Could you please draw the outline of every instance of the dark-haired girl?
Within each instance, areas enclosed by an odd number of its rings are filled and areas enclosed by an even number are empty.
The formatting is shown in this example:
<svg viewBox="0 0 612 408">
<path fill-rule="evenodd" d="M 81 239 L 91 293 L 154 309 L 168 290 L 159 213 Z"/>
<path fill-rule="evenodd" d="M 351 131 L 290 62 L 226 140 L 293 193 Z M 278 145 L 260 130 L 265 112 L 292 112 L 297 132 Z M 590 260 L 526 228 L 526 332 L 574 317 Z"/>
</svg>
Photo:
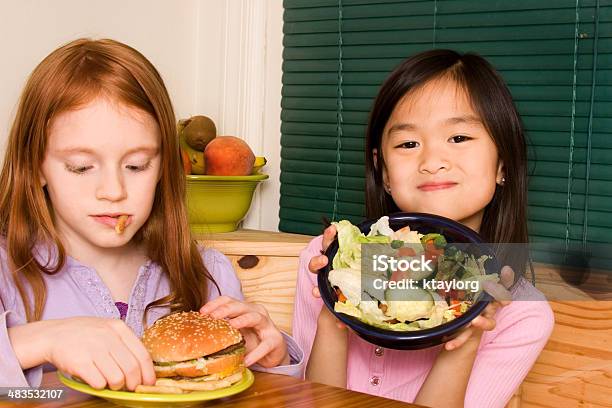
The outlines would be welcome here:
<svg viewBox="0 0 612 408">
<path fill-rule="evenodd" d="M 451 218 L 480 233 L 486 243 L 528 243 L 526 214 L 527 196 L 526 144 L 522 125 L 508 89 L 499 75 L 486 60 L 476 54 L 461 54 L 448 50 L 434 50 L 418 54 L 401 63 L 383 83 L 371 111 L 366 136 L 366 206 L 368 218 L 375 218 L 398 211 L 431 213 Z M 323 305 L 318 294 L 315 272 L 329 261 L 321 252 L 333 239 L 336 230 L 330 226 L 323 235 L 313 240 L 301 255 L 293 327 L 294 336 L 303 349 L 308 360 L 306 378 L 380 396 L 437 407 L 504 407 L 531 368 L 550 335 L 554 322 L 553 314 L 543 295 L 523 277 L 527 257 L 518 253 L 499 253 L 506 266 L 500 272 L 500 283 L 484 288 L 497 299 L 456 338 L 438 347 L 413 351 L 399 351 L 378 347 L 363 340 L 343 327 Z"/>
</svg>

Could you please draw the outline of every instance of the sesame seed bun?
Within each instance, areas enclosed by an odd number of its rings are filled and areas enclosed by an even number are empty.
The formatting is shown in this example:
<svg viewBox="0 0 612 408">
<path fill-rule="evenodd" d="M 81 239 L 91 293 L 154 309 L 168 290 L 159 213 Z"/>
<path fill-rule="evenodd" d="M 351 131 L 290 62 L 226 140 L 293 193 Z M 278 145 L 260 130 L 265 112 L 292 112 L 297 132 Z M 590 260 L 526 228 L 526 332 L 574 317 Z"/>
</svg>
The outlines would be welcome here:
<svg viewBox="0 0 612 408">
<path fill-rule="evenodd" d="M 195 311 L 172 314 L 158 320 L 144 332 L 142 341 L 155 363 L 176 363 L 201 358 L 220 351 L 240 343 L 243 341 L 242 335 L 225 320 L 215 319 Z"/>
</svg>

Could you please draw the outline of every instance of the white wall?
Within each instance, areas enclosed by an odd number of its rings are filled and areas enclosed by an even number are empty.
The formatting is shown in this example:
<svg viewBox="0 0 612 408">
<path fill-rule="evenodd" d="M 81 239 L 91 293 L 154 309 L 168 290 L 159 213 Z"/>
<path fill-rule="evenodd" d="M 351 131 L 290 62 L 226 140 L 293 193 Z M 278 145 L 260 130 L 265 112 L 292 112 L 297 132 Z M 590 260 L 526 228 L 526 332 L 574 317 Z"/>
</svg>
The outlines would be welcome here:
<svg viewBox="0 0 612 408">
<path fill-rule="evenodd" d="M 41 59 L 62 44 L 79 37 L 111 38 L 124 42 L 142 52 L 160 70 L 170 94 L 178 118 L 204 113 L 215 121 L 220 134 L 237 136 L 245 139 L 257 155 L 265 155 L 269 160 L 266 171 L 271 177 L 260 187 L 244 227 L 276 231 L 278 225 L 280 157 L 280 102 L 282 47 L 282 0 L 52 0 L 1 0 L 0 5 L 0 121 L 0 150 L 3 155 L 7 136 L 21 90 L 29 74 Z"/>
</svg>

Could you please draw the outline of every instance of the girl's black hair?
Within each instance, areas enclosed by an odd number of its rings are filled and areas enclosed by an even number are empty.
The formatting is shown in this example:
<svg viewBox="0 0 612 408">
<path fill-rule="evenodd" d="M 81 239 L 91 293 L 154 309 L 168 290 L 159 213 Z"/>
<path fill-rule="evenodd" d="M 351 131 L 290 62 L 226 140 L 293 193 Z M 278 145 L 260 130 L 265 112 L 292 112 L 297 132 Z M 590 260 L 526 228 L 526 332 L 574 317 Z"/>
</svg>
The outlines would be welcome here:
<svg viewBox="0 0 612 408">
<path fill-rule="evenodd" d="M 508 243 L 528 243 L 527 218 L 527 148 L 522 124 L 508 88 L 503 80 L 490 63 L 475 53 L 462 54 L 451 50 L 437 49 L 417 54 L 402 62 L 388 77 L 382 85 L 374 102 L 367 125 L 365 158 L 366 176 L 366 210 L 368 218 L 376 218 L 399 210 L 392 198 L 383 188 L 382 171 L 385 161 L 381 147 L 383 130 L 396 105 L 405 95 L 422 87 L 431 80 L 447 77 L 465 90 L 474 110 L 478 113 L 486 129 L 493 139 L 505 170 L 505 182 L 503 186 L 497 186 L 492 201 L 485 207 L 480 234 L 486 242 L 499 244 Z M 526 245 L 499 245 L 498 252 L 505 264 L 512 266 L 517 277 L 524 272 L 528 257 Z M 374 158 L 373 149 L 378 151 L 377 166 Z"/>
</svg>

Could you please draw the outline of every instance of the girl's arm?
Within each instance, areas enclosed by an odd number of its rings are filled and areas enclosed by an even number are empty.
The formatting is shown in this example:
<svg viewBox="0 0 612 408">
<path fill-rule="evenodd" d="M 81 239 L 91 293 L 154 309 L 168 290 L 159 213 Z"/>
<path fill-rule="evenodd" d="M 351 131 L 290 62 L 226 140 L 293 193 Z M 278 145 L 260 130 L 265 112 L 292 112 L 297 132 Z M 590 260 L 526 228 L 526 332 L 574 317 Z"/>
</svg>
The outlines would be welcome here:
<svg viewBox="0 0 612 408">
<path fill-rule="evenodd" d="M 485 290 L 494 296 L 495 300 L 489 303 L 482 314 L 473 319 L 469 326 L 465 329 L 455 338 L 445 343 L 417 396 L 414 402 L 434 407 L 464 407 L 466 391 L 483 332 L 492 330 L 496 327 L 495 315 L 498 309 L 509 304 L 512 296 L 505 288 L 510 287 L 514 279 L 514 273 L 510 267 L 504 267 L 500 273 L 500 283 L 486 286 Z M 444 388 L 443 394 L 439 391 Z"/>
<path fill-rule="evenodd" d="M 466 407 L 488 407 L 505 406 L 530 370 L 546 344 L 554 326 L 554 315 L 548 303 L 542 294 L 529 283 L 523 279 L 515 298 L 509 306 L 502 308 L 496 316 L 497 326 L 494 331 L 484 333 L 481 347 L 477 354 L 467 390 L 465 401 Z"/>
<path fill-rule="evenodd" d="M 314 342 L 306 370 L 306 379 L 311 381 L 339 387 L 346 388 L 347 380 L 347 362 L 348 334 L 347 329 L 338 325 L 338 321 L 327 308 L 323 308 L 319 316 Z"/>
<path fill-rule="evenodd" d="M 455 350 L 449 351 L 443 348 L 437 357 L 424 383 L 420 389 L 415 399 L 414 403 L 435 408 L 440 407 L 464 407 L 465 396 L 473 365 L 477 352 L 482 332 L 473 335 L 462 346 Z"/>
<path fill-rule="evenodd" d="M 0 310 L 0 387 L 35 387 L 39 386 L 42 379 L 42 366 L 34 364 L 40 361 L 40 351 L 37 349 L 32 349 L 28 354 L 28 349 L 21 350 L 13 339 L 10 326 L 16 318 L 16 312 Z M 33 368 L 30 369 L 22 368 L 22 364 Z M 33 341 L 34 337 L 29 337 L 28 340 Z M 30 358 L 30 362 L 26 360 L 26 357 Z M 2 305 L 0 301 L 0 309 L 2 309 Z M 27 356 L 23 356 L 24 352 Z"/>
<path fill-rule="evenodd" d="M 316 271 L 327 264 L 327 258 L 321 255 L 321 251 L 332 242 L 336 232 L 333 226 L 326 230 L 324 235 L 314 238 L 300 254 L 299 266 L 296 287 L 295 303 L 292 328 L 294 337 L 303 350 L 306 363 L 306 378 L 314 381 L 346 387 L 347 351 L 347 330 L 337 326 L 337 319 L 324 307 L 318 291 Z"/>
<path fill-rule="evenodd" d="M 318 318 L 323 306 L 322 300 L 313 296 L 312 289 L 317 286 L 316 279 L 316 275 L 309 272 L 308 265 L 311 259 L 315 256 L 320 255 L 322 236 L 319 236 L 311 241 L 308 246 L 301 251 L 298 269 L 294 302 L 294 307 L 292 323 L 292 336 L 303 351 L 305 364 L 307 364 L 312 350 L 317 329 Z M 301 377 L 304 378 L 305 371 Z"/>
<path fill-rule="evenodd" d="M 24 339 L 22 344 L 26 345 L 28 341 L 33 349 L 19 348 L 22 340 L 16 343 L 12 332 L 14 328 L 22 325 L 26 322 L 25 313 L 20 300 L 17 289 L 12 285 L 12 281 L 9 276 L 9 270 L 4 249 L 0 246 L 0 387 L 38 387 L 42 379 L 41 351 L 36 343 L 38 331 L 33 329 Z M 27 325 L 35 329 L 39 327 Z"/>
<path fill-rule="evenodd" d="M 49 341 L 45 335 L 52 321 L 38 321 L 31 323 L 25 324 L 13 327 L 8 329 L 8 334 L 13 350 L 22 370 L 24 370 L 41 365 L 46 362 L 45 359 L 46 347 Z"/>
<path fill-rule="evenodd" d="M 485 309 L 482 315 L 475 318 L 468 327 L 456 338 L 446 343 L 436 360 L 425 382 L 420 390 L 415 402 L 434 407 L 443 406 L 473 406 L 483 407 L 505 405 L 514 390 L 522 380 L 528 369 L 521 375 L 511 368 L 504 371 L 509 374 L 507 381 L 503 381 L 497 373 L 510 366 L 508 361 L 502 362 L 504 353 L 497 353 L 499 365 L 495 363 L 482 373 L 482 362 L 488 346 L 480 347 L 481 340 L 485 336 L 487 343 L 500 329 L 496 320 L 508 311 L 517 309 L 517 302 L 511 302 L 513 295 L 507 291 L 514 281 L 514 273 L 511 268 L 506 266 L 500 271 L 500 283 L 485 285 L 485 290 L 496 298 Z M 491 391 L 492 383 L 485 383 L 494 379 L 498 390 L 503 391 L 503 397 Z M 522 353 L 513 355 L 519 361 L 529 354 L 527 348 Z M 518 308 L 522 309 L 527 302 L 518 302 Z M 524 336 L 525 330 L 518 329 L 519 336 Z M 525 324 L 523 316 L 515 320 Z M 444 393 L 435 392 L 444 386 Z M 483 403 L 483 398 L 489 399 L 489 404 Z M 524 367 L 530 367 L 535 357 L 531 362 Z M 488 356 L 487 360 L 497 360 Z M 473 385 L 482 382 L 479 386 Z M 513 383 L 513 379 L 519 381 Z"/>
<path fill-rule="evenodd" d="M 123 387 L 133 390 L 139 384 L 153 384 L 155 380 L 155 373 L 149 353 L 129 327 L 122 320 L 93 317 L 78 317 L 59 319 L 52 319 L 27 323 L 22 300 L 7 273 L 8 269 L 4 254 L 0 249 L 0 387 L 39 387 L 42 377 L 42 365 L 48 362 L 64 373 L 78 376 L 95 388 L 103 388 L 108 385 L 111 389 L 119 389 Z"/>
<path fill-rule="evenodd" d="M 287 334 L 278 330 L 263 306 L 245 301 L 240 282 L 231 263 L 227 257 L 218 251 L 210 248 L 200 248 L 201 255 L 208 270 L 220 288 L 221 293 L 217 292 L 213 284 L 209 282 L 209 296 L 205 305 L 199 310 L 203 313 L 208 314 L 216 313 L 216 317 L 231 317 L 230 323 L 240 329 L 246 341 L 250 356 L 244 360 L 249 365 L 252 359 L 258 362 L 250 366 L 253 370 L 297 377 L 303 377 L 304 369 L 303 352 L 294 339 Z"/>
<path fill-rule="evenodd" d="M 443 350 L 438 357 L 418 395 L 415 402 L 435 407 L 439 406 L 492 407 L 505 406 L 529 371 L 549 338 L 554 325 L 554 316 L 545 298 L 530 284 L 524 281 L 513 302 L 499 310 L 495 317 L 496 323 L 495 329 L 478 333 L 478 338 L 482 337 L 482 345 L 475 344 L 475 335 L 454 351 Z"/>
<path fill-rule="evenodd" d="M 152 385 L 155 381 L 155 374 L 151 357 L 140 341 L 127 325 L 122 320 L 96 317 L 75 317 L 70 318 L 33 322 L 8 328 L 8 335 L 13 349 L 22 371 L 46 363 L 52 364 L 60 371 L 81 378 L 91 386 L 99 389 L 108 387 L 114 390 L 125 388 L 132 391 L 140 384 Z"/>
</svg>

